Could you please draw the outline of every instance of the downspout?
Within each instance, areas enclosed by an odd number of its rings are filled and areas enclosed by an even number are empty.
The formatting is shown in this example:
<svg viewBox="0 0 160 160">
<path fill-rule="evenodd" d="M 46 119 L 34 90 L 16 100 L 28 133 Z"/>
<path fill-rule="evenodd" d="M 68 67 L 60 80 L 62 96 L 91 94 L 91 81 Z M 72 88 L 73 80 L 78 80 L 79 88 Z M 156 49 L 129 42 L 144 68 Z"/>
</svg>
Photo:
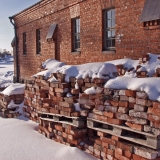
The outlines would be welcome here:
<svg viewBox="0 0 160 160">
<path fill-rule="evenodd" d="M 17 66 L 15 66 L 16 70 L 16 77 L 14 77 L 14 83 L 18 83 L 19 81 L 19 73 L 18 60 L 18 45 L 17 32 L 17 28 L 14 22 L 13 21 L 13 17 L 9 17 L 11 23 L 14 27 L 15 39 L 15 53 L 16 61 L 15 65 Z"/>
</svg>

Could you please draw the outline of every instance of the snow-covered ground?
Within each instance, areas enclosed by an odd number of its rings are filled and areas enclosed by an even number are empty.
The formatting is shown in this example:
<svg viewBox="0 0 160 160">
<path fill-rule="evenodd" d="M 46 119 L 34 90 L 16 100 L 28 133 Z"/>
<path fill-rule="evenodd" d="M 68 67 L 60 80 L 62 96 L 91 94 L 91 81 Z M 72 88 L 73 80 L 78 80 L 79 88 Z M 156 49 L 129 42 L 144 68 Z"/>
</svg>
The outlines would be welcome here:
<svg viewBox="0 0 160 160">
<path fill-rule="evenodd" d="M 6 87 L 10 85 L 13 81 L 13 77 L 14 71 L 13 73 L 14 69 L 13 62 L 8 61 L 0 60 L 0 88 Z"/>
<path fill-rule="evenodd" d="M 97 160 L 94 157 L 84 152 L 77 148 L 74 148 L 63 145 L 47 138 L 40 134 L 39 134 L 37 130 L 38 126 L 37 124 L 23 117 L 22 117 L 18 119 L 6 119 L 0 118 L 0 144 L 1 142 L 0 149 L 0 160 L 53 160 Z"/>
</svg>

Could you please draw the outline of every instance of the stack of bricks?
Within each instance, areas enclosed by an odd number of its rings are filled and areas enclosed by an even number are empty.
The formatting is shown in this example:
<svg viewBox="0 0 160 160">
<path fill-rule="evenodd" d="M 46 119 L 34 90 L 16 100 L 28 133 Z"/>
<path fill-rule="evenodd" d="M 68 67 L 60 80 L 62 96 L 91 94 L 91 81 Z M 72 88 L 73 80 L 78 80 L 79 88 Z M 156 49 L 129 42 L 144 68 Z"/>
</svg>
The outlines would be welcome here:
<svg viewBox="0 0 160 160">
<path fill-rule="evenodd" d="M 153 114 L 153 118 L 156 114 L 157 113 L 152 113 L 153 111 L 155 112 L 157 108 L 152 104 L 158 104 L 158 102 L 154 102 L 148 99 L 148 97 L 146 93 L 142 91 L 122 90 L 104 89 L 103 93 L 95 95 L 94 94 L 95 100 L 94 98 L 95 105 L 94 109 L 93 109 L 91 114 L 90 112 L 88 118 L 98 119 L 96 120 L 107 122 L 111 124 L 120 125 L 126 125 L 131 128 L 136 130 L 143 131 L 144 131 L 144 126 L 150 124 L 151 115 L 149 114 L 151 113 Z M 94 95 L 85 95 L 89 97 L 88 99 Z M 93 103 L 93 98 L 92 101 Z"/>
<path fill-rule="evenodd" d="M 144 126 L 144 131 L 147 132 L 151 133 L 158 136 L 160 135 L 160 123 L 159 125 L 160 121 L 160 102 L 153 102 L 153 106 L 148 108 L 147 114 L 149 122 L 149 124 Z"/>
<path fill-rule="evenodd" d="M 145 147 L 140 146 L 136 144 L 122 139 L 114 135 L 100 131 L 97 131 L 92 129 L 88 129 L 88 141 L 85 142 L 84 147 L 85 151 L 90 154 L 100 159 L 107 160 L 152 160 L 158 160 L 159 152 L 158 152 L 155 150 Z"/>
<path fill-rule="evenodd" d="M 87 119 L 87 127 L 94 130 L 94 131 L 98 131 L 97 135 L 101 136 L 100 132 L 102 132 L 104 137 L 110 135 L 110 141 L 113 141 L 112 137 L 116 136 L 123 141 L 125 141 L 134 147 L 134 151 L 131 152 L 132 158 L 136 160 L 138 159 L 154 159 L 160 157 L 159 151 L 160 149 L 160 142 L 159 138 L 160 134 L 160 124 L 159 126 L 160 118 L 160 102 L 156 102 L 149 100 L 149 99 L 146 93 L 142 91 L 122 90 L 104 89 L 104 92 L 101 93 L 101 98 L 99 98 L 99 101 L 95 99 L 95 107 L 89 115 Z M 99 158 L 106 158 L 113 157 L 109 159 L 115 158 L 119 160 L 124 159 L 131 159 L 126 155 L 125 157 L 125 152 L 115 153 L 120 150 L 122 151 L 124 147 L 119 147 L 115 145 L 122 142 L 117 140 L 114 147 L 114 153 L 110 151 L 110 147 L 108 148 L 106 147 L 109 151 L 104 150 L 105 146 L 98 142 L 99 143 L 94 144 L 91 150 L 87 149 L 88 153 L 92 150 L 92 154 Z M 141 152 L 135 152 L 135 147 L 141 147 Z M 101 139 L 102 143 L 105 141 L 102 137 Z M 138 154 L 144 152 L 144 155 Z M 110 145 L 109 141 L 107 145 Z M 156 156 L 152 155 L 156 154 Z"/>
<path fill-rule="evenodd" d="M 41 119 L 40 122 L 38 131 L 42 134 L 48 138 L 60 143 L 70 146 L 75 147 L 75 146 L 81 148 L 79 149 L 83 149 L 84 143 L 87 139 L 87 130 L 86 126 L 77 127 L 67 124 L 55 122 L 52 122 L 44 120 Z"/>
<path fill-rule="evenodd" d="M 107 80 L 97 78 L 93 80 L 90 78 L 80 79 L 78 80 L 72 76 L 69 82 L 65 82 L 65 75 L 58 73 L 52 75 L 59 81 L 55 82 L 49 82 L 42 76 L 38 76 L 38 77 L 26 82 L 25 99 L 25 105 L 27 105 L 26 111 L 31 119 L 40 123 L 39 128 L 39 132 L 56 141 L 68 145 L 78 147 L 85 150 L 95 156 L 102 159 L 112 159 L 116 160 L 127 159 L 125 160 L 131 159 L 136 160 L 136 158 L 144 160 L 157 158 L 160 147 L 159 143 L 160 127 L 158 123 L 160 122 L 159 114 L 160 106 L 159 102 L 154 102 L 149 99 L 146 93 L 142 91 L 122 90 L 109 89 L 103 87 Z M 78 125 L 81 125 L 80 118 L 84 118 L 83 129 L 84 131 L 88 126 L 88 132 L 85 132 L 85 136 L 81 137 L 83 135 L 73 135 L 75 130 L 78 131 L 82 129 L 75 125 L 75 118 L 77 118 Z M 85 90 L 91 87 L 95 87 L 96 94 L 88 94 L 84 93 Z M 133 148 L 123 151 L 127 145 Z M 75 103 L 80 106 L 75 107 Z M 100 140 L 96 140 L 99 135 Z M 146 152 L 146 148 L 150 153 Z M 146 154 L 150 156 L 146 158 Z M 85 145 L 81 142 L 86 142 Z M 93 133 L 96 135 L 91 136 Z M 87 118 L 87 124 L 85 121 Z M 138 153 L 144 153 L 141 155 Z"/>
<path fill-rule="evenodd" d="M 19 113 L 15 112 L 16 110 L 16 108 L 17 110 L 19 106 L 24 100 L 24 94 L 11 95 L 9 96 L 5 95 L 2 93 L 0 93 L 0 109 L 2 113 L 2 116 L 6 118 L 11 118 L 19 116 Z M 14 104 L 13 108 L 11 105 L 9 109 L 8 106 L 12 100 Z"/>
<path fill-rule="evenodd" d="M 38 111 L 42 111 L 46 111 L 45 107 L 48 108 L 48 106 L 52 105 L 52 100 L 48 98 L 49 88 L 47 81 L 45 81 L 43 76 L 37 76 L 37 78 L 33 78 L 30 80 L 26 80 L 25 83 L 26 84 L 25 88 L 25 92 L 24 105 L 27 107 L 23 109 L 26 116 L 27 117 L 36 122 L 40 121 L 39 120 Z M 44 107 L 44 110 L 43 109 Z"/>
<path fill-rule="evenodd" d="M 47 113 L 58 114 L 71 117 L 87 117 L 89 112 L 93 109 L 93 107 L 89 108 L 85 105 L 81 104 L 80 109 L 76 109 L 75 104 L 76 103 L 77 103 L 79 98 L 79 94 L 82 94 L 84 90 L 93 86 L 97 87 L 97 90 L 103 88 L 101 88 L 105 83 L 108 80 L 104 79 L 95 78 L 93 82 L 91 82 L 91 78 L 80 79 L 76 80 L 76 78 L 72 77 L 71 77 L 69 82 L 65 82 L 65 75 L 63 74 L 57 73 L 53 73 L 52 76 L 57 77 L 55 78 L 59 81 L 55 82 L 50 82 L 46 80 L 45 81 L 43 76 L 37 76 L 36 78 L 32 78 L 32 80 L 27 80 L 26 82 L 25 95 L 25 104 L 27 108 L 23 110 L 26 112 L 26 116 L 33 120 L 34 121 L 38 121 L 38 113 Z M 78 84 L 78 88 L 74 87 Z M 70 94 L 69 96 L 66 94 Z"/>
</svg>

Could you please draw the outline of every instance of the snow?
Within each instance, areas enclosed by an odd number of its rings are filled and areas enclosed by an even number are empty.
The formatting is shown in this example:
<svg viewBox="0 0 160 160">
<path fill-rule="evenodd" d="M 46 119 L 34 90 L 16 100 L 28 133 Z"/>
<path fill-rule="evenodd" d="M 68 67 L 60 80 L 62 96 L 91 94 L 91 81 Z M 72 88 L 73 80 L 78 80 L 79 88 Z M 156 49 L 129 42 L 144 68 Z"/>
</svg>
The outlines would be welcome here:
<svg viewBox="0 0 160 160">
<path fill-rule="evenodd" d="M 94 157 L 77 148 L 72 148 L 56 142 L 45 137 L 37 132 L 38 124 L 30 121 L 23 117 L 18 118 L 20 119 L 6 119 L 0 118 L 0 140 L 2 145 L 0 147 L 0 153 L 1 157 L 0 159 L 5 160 L 36 160 L 34 159 L 43 160 L 83 160 L 81 159 L 88 160 L 97 160 Z"/>
<path fill-rule="evenodd" d="M 24 101 L 20 104 L 15 104 L 13 100 L 10 100 L 12 101 L 8 104 L 7 108 L 11 109 L 16 108 L 16 111 L 14 112 L 17 112 L 21 114 L 22 115 L 24 115 L 23 109 L 25 106 L 24 105 Z"/>
<path fill-rule="evenodd" d="M 65 78 L 66 81 L 69 82 L 69 78 L 72 77 L 76 77 L 77 79 L 89 77 L 96 78 L 103 78 L 108 79 L 110 77 L 115 77 L 113 73 L 117 73 L 118 72 L 116 66 L 110 63 L 98 62 L 93 63 L 89 63 L 78 65 L 67 65 L 59 66 L 55 65 L 58 63 L 55 61 L 48 62 L 52 63 L 48 66 L 51 66 L 53 63 L 52 68 L 49 69 L 38 73 L 32 76 L 35 77 L 41 75 L 45 76 L 45 79 L 48 79 L 51 75 L 51 73 L 61 73 L 66 75 Z M 57 80 L 54 77 L 53 81 Z M 52 81 L 52 79 L 49 79 L 49 81 Z"/>
<path fill-rule="evenodd" d="M 123 77 L 118 77 L 114 79 L 111 79 L 106 83 L 104 87 L 106 88 L 119 89 L 127 89 L 134 90 L 145 91 L 148 95 L 150 100 L 156 100 L 160 101 L 160 78 L 153 78 L 155 77 L 149 78 L 151 77 L 147 78 L 139 78 Z"/>
<path fill-rule="evenodd" d="M 69 97 L 73 97 L 74 96 L 70 93 L 66 93 L 68 94 L 65 96 Z"/>
<path fill-rule="evenodd" d="M 1 92 L 5 95 L 9 95 L 7 96 L 19 94 L 24 94 L 24 92 L 25 84 L 15 83 L 16 84 L 12 84 L 9 86 L 3 91 Z"/>
<path fill-rule="evenodd" d="M 13 80 L 13 76 L 14 74 L 13 69 L 14 71 L 13 62 L 7 62 L 3 60 L 4 61 L 0 60 L 0 88 L 4 88 L 10 85 L 11 83 L 12 85 Z"/>
<path fill-rule="evenodd" d="M 74 103 L 74 105 L 75 111 L 81 112 L 79 111 L 83 110 L 80 108 L 80 104 L 78 103 Z"/>
<path fill-rule="evenodd" d="M 123 65 L 125 69 L 126 67 L 128 70 L 132 68 L 136 69 L 137 65 L 138 67 L 139 61 L 140 60 L 134 60 L 129 58 L 125 58 L 123 59 L 119 59 L 111 61 L 108 61 L 108 63 L 111 63 L 115 65 Z"/>
<path fill-rule="evenodd" d="M 84 91 L 84 93 L 89 94 L 96 94 L 96 90 L 94 86 L 90 88 L 89 88 Z"/>
<path fill-rule="evenodd" d="M 60 67 L 66 64 L 64 62 L 60 62 L 54 59 L 50 59 L 46 60 L 46 61 L 42 63 L 42 66 L 44 69 L 48 69 Z"/>
<path fill-rule="evenodd" d="M 57 82 L 58 80 L 53 76 L 47 81 L 52 82 Z"/>
<path fill-rule="evenodd" d="M 106 77 L 102 75 L 111 75 L 113 78 L 113 74 L 111 73 L 118 72 L 115 65 L 107 63 L 100 62 L 96 62 L 94 63 L 89 63 L 78 65 L 73 65 L 75 66 L 70 65 L 66 65 L 58 69 L 57 72 L 64 74 L 66 74 L 65 80 L 68 82 L 70 77 L 76 77 L 76 79 L 84 78 L 88 77 L 97 78 L 101 78 L 103 77 L 101 76 Z"/>
</svg>

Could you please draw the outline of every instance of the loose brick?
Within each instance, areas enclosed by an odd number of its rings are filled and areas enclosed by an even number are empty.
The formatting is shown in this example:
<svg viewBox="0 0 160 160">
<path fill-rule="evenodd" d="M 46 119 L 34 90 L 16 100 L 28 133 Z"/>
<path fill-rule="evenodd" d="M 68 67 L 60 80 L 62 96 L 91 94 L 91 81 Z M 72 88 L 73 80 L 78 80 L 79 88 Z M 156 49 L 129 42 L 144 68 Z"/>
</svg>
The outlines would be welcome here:
<svg viewBox="0 0 160 160">
<path fill-rule="evenodd" d="M 146 112 L 147 111 L 147 107 L 145 106 L 135 104 L 134 106 L 134 110 L 138 112 Z"/>
<path fill-rule="evenodd" d="M 128 101 L 119 101 L 119 107 L 128 107 Z"/>
<path fill-rule="evenodd" d="M 140 99 L 147 99 L 148 96 L 146 92 L 141 91 L 137 91 L 139 92 L 136 92 L 136 97 Z"/>
<path fill-rule="evenodd" d="M 140 125 L 132 123 L 126 122 L 125 124 L 131 128 L 135 130 L 143 131 L 144 130 L 143 125 Z"/>
</svg>

